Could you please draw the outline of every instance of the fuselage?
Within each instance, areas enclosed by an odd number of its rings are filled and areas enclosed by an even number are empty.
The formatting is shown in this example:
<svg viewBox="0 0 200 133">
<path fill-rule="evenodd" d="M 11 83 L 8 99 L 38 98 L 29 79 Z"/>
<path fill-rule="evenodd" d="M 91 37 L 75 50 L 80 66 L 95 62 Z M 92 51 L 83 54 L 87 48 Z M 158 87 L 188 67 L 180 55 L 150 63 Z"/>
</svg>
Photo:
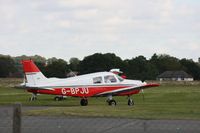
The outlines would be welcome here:
<svg viewBox="0 0 200 133">
<path fill-rule="evenodd" d="M 137 94 L 141 90 L 132 90 L 123 92 L 123 89 L 139 87 L 139 86 L 143 86 L 147 83 L 136 80 L 132 80 L 124 79 L 115 74 L 114 74 L 110 72 L 96 72 L 98 73 L 87 74 L 68 78 L 62 79 L 54 78 L 50 78 L 39 84 L 35 85 L 30 84 L 26 84 L 27 88 L 28 86 L 28 91 L 34 93 L 49 94 L 66 96 L 85 97 L 99 96 L 103 96 L 109 93 L 109 91 L 113 95 L 120 95 L 118 96 Z M 118 90 L 122 90 L 121 93 L 114 93 L 120 91 Z M 40 89 L 35 89 L 35 88 L 39 88 Z"/>
</svg>

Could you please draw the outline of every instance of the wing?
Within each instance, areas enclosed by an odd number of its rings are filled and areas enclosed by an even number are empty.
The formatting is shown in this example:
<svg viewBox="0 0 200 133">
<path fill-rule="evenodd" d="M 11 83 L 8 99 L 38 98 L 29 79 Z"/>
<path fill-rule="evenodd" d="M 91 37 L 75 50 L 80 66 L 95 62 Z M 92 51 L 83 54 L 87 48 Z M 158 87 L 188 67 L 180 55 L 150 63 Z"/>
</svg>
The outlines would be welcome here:
<svg viewBox="0 0 200 133">
<path fill-rule="evenodd" d="M 115 90 L 103 92 L 103 93 L 96 94 L 95 96 L 101 96 L 114 95 L 112 96 L 117 95 L 121 93 L 130 92 L 134 90 L 140 90 L 152 87 L 157 87 L 160 85 L 158 84 L 144 84 L 146 85 L 139 86 L 129 87 Z"/>
</svg>

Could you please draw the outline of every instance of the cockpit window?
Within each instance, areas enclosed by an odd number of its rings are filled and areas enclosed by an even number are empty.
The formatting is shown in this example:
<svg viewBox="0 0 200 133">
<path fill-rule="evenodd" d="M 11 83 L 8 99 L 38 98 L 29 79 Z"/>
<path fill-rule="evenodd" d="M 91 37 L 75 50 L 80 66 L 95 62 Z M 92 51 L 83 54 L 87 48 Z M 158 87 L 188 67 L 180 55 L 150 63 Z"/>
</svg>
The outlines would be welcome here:
<svg viewBox="0 0 200 133">
<path fill-rule="evenodd" d="M 108 76 L 104 76 L 104 79 L 105 83 L 113 83 L 117 82 L 116 78 L 112 75 L 106 75 Z"/>
<path fill-rule="evenodd" d="M 124 79 L 118 75 L 116 75 L 119 81 L 122 82 Z"/>
<path fill-rule="evenodd" d="M 98 84 L 102 83 L 102 77 L 95 77 L 94 79 L 93 77 L 93 82 L 94 84 Z"/>
</svg>

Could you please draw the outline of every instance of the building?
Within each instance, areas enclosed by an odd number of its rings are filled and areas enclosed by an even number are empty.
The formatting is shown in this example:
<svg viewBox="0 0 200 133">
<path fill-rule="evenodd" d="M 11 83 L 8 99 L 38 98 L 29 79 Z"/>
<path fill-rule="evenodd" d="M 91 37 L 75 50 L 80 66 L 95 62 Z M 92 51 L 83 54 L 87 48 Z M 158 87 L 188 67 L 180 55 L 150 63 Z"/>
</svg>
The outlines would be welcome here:
<svg viewBox="0 0 200 133">
<path fill-rule="evenodd" d="M 157 80 L 162 81 L 192 81 L 195 79 L 193 77 L 184 71 L 165 71 L 165 72 L 161 74 L 158 76 L 157 75 Z"/>
</svg>

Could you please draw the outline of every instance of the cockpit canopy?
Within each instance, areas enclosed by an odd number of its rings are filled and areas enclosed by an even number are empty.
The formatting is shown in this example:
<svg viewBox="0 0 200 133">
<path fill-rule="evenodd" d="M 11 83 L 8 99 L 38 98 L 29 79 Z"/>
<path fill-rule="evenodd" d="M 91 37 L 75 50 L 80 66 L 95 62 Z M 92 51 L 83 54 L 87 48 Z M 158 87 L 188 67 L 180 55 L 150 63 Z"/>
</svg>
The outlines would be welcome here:
<svg viewBox="0 0 200 133">
<path fill-rule="evenodd" d="M 94 84 L 109 83 L 113 83 L 122 82 L 124 79 L 117 75 L 104 75 L 102 76 L 98 76 L 93 78 L 93 82 Z"/>
</svg>

